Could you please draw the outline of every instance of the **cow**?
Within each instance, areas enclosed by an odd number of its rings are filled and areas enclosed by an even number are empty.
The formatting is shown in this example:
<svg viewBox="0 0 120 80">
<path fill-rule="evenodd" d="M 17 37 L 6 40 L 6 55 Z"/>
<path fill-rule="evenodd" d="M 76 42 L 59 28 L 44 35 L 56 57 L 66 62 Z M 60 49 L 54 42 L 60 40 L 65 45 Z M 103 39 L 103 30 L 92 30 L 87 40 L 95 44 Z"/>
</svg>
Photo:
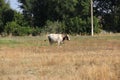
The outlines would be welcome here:
<svg viewBox="0 0 120 80">
<path fill-rule="evenodd" d="M 69 35 L 65 34 L 49 34 L 48 37 L 48 39 L 51 46 L 53 43 L 57 43 L 58 45 L 58 46 L 66 40 L 68 40 L 69 42 L 70 38 Z"/>
</svg>

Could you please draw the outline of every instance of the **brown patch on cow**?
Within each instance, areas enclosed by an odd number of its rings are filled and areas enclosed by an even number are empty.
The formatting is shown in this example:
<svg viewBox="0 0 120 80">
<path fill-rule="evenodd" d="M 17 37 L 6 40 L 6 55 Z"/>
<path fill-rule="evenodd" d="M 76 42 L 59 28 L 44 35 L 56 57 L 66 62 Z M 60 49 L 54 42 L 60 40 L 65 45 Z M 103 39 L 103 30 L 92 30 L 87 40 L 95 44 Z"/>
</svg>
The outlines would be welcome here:
<svg viewBox="0 0 120 80">
<path fill-rule="evenodd" d="M 69 36 L 66 34 L 61 35 L 63 36 L 63 42 L 65 40 L 69 40 Z"/>
</svg>

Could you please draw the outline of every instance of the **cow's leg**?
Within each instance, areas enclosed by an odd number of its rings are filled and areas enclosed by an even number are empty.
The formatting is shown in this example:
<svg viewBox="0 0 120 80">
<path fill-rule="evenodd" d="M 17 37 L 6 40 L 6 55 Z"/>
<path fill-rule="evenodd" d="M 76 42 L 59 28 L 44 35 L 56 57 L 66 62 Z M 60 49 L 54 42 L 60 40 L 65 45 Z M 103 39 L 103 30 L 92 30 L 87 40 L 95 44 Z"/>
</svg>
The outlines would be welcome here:
<svg viewBox="0 0 120 80">
<path fill-rule="evenodd" d="M 58 41 L 58 46 L 60 46 L 61 42 L 62 41 Z"/>
<path fill-rule="evenodd" d="M 52 45 L 53 43 L 53 42 L 49 36 L 48 35 L 49 44 Z"/>
</svg>

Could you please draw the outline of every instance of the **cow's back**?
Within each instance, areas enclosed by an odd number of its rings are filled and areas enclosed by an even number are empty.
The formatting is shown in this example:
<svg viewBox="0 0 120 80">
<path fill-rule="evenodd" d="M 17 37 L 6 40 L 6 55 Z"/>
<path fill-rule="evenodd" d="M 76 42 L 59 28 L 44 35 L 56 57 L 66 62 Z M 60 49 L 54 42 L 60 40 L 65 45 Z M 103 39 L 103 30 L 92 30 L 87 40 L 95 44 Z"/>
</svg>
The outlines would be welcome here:
<svg viewBox="0 0 120 80">
<path fill-rule="evenodd" d="M 49 34 L 48 37 L 50 41 L 59 42 L 57 41 L 62 41 L 62 35 L 60 34 Z"/>
</svg>

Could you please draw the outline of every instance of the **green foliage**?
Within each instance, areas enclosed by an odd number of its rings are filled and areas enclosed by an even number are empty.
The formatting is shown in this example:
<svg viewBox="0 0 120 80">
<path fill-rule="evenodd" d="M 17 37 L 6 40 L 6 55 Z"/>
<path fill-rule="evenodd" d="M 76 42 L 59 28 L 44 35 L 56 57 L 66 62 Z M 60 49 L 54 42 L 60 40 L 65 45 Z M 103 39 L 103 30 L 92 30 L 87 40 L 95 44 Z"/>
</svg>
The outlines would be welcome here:
<svg viewBox="0 0 120 80">
<path fill-rule="evenodd" d="M 79 17 L 73 17 L 75 18 L 71 18 L 66 21 L 66 26 L 67 24 L 66 31 L 68 33 L 75 34 L 73 33 L 78 34 L 88 34 L 90 31 L 90 29 L 88 25 L 85 20 L 83 20 Z"/>
<path fill-rule="evenodd" d="M 12 21 L 14 18 L 14 11 L 11 9 L 6 9 L 8 10 L 4 10 L 2 13 L 2 20 L 4 24 L 4 25 L 8 22 Z"/>
<path fill-rule="evenodd" d="M 32 33 L 32 29 L 29 27 L 19 27 L 15 30 L 14 35 L 21 36 L 30 35 Z"/>
<path fill-rule="evenodd" d="M 32 12 L 33 8 L 33 1 L 36 1 L 34 0 L 18 0 L 18 2 L 22 3 L 20 6 L 21 9 L 23 9 L 23 16 L 25 17 L 24 20 L 28 22 L 26 23 L 30 25 L 28 26 L 34 26 L 33 23 L 34 25 L 33 21 L 32 17 L 33 19 L 32 15 L 33 17 L 33 12 L 32 14 L 33 10 Z M 36 12 L 36 11 L 35 10 L 35 12 Z M 35 24 L 35 26 L 36 26 L 36 25 Z"/>
<path fill-rule="evenodd" d="M 21 3 L 20 6 L 23 10 L 22 14 L 11 9 L 10 8 L 9 3 L 6 3 L 5 0 L 0 0 L 0 32 L 1 34 L 4 30 L 8 35 L 10 34 L 23 36 L 21 35 L 27 35 L 31 34 L 34 35 L 38 35 L 42 33 L 61 33 L 80 34 L 90 34 L 91 32 L 91 28 L 90 9 L 90 0 L 17 0 Z M 99 33 L 102 25 L 102 28 L 109 31 L 120 32 L 120 22 L 119 24 L 120 18 L 120 1 L 118 0 L 112 1 L 114 0 L 93 0 L 94 2 L 94 31 L 95 33 Z M 98 20 L 98 16 L 102 16 L 102 18 Z"/>
<path fill-rule="evenodd" d="M 82 12 L 81 10 L 81 15 L 84 15 L 82 17 L 91 15 L 90 14 L 90 0 L 80 0 L 79 5 L 80 3 L 82 10 L 81 8 Z"/>
<path fill-rule="evenodd" d="M 22 1 L 24 0 L 19 0 L 19 2 L 23 4 L 22 6 L 24 15 L 26 16 L 27 15 L 29 16 L 30 15 L 33 20 L 32 19 L 34 26 L 40 26 L 38 27 L 44 26 L 47 20 L 56 21 L 61 21 L 61 22 L 68 18 L 73 17 L 79 15 L 78 12 L 82 10 L 81 9 L 85 7 L 85 6 L 79 8 L 79 6 L 77 6 L 82 4 L 78 3 L 81 1 L 77 0 L 30 0 Z M 31 21 L 31 19 L 28 20 Z M 89 1 L 88 2 L 89 4 Z"/>
<path fill-rule="evenodd" d="M 12 35 L 10 34 L 17 36 L 23 36 L 32 34 L 32 28 L 28 27 L 21 26 L 14 21 L 10 22 L 8 22 L 5 27 L 5 31 L 8 35 Z"/>
<path fill-rule="evenodd" d="M 119 23 L 120 19 L 120 1 L 118 0 L 95 0 L 93 1 L 97 3 L 97 4 L 95 8 L 95 14 L 98 15 L 102 16 L 101 24 L 103 25 L 103 29 L 109 31 L 116 32 L 120 32 L 120 21 Z"/>
<path fill-rule="evenodd" d="M 32 31 L 32 35 L 35 36 L 40 35 L 42 31 L 43 30 L 37 27 L 35 28 L 33 28 Z"/>
<path fill-rule="evenodd" d="M 0 0 L 0 9 L 7 10 L 5 9 L 10 9 L 10 7 L 9 2 L 7 2 L 4 0 Z"/>
<path fill-rule="evenodd" d="M 24 15 L 18 12 L 14 12 L 14 21 L 21 26 L 28 26 L 29 25 L 27 21 L 25 19 Z"/>
<path fill-rule="evenodd" d="M 8 22 L 13 20 L 14 12 L 12 9 L 10 9 L 9 3 L 6 3 L 5 0 L 0 0 L 0 33 L 4 31 L 4 27 L 6 24 Z"/>
<path fill-rule="evenodd" d="M 5 0 L 0 0 L 0 33 L 4 31 L 8 34 L 19 35 L 27 35 L 31 34 L 36 35 L 42 33 L 40 32 L 48 33 L 46 32 L 53 33 L 62 33 L 81 34 L 90 34 L 91 27 L 90 10 L 90 0 L 17 0 L 21 3 L 23 3 L 19 6 L 23 9 L 23 13 L 19 13 L 10 9 L 9 3 L 7 2 L 6 4 Z M 94 31 L 95 33 L 99 33 L 101 28 L 100 24 L 99 26 L 100 20 L 98 20 L 97 16 L 102 16 L 101 23 L 102 26 L 103 24 L 103 29 L 110 31 L 119 32 L 120 30 L 120 22 L 119 24 L 120 16 L 120 4 L 119 6 L 120 1 L 118 0 L 112 1 L 114 0 L 94 0 Z M 36 25 L 37 27 L 37 28 L 35 27 Z M 29 26 L 31 27 L 28 27 Z"/>
<path fill-rule="evenodd" d="M 101 29 L 101 27 L 99 23 L 100 22 L 98 18 L 94 16 L 94 25 L 93 23 L 94 27 L 94 32 L 96 33 L 100 33 Z"/>
<path fill-rule="evenodd" d="M 13 34 L 14 34 L 14 33 L 19 26 L 16 22 L 12 21 L 13 22 L 8 22 L 6 25 L 4 31 L 5 29 L 5 31 L 8 35 Z"/>
<path fill-rule="evenodd" d="M 57 21 L 53 22 L 48 20 L 46 23 L 45 30 L 44 28 L 45 31 L 43 32 L 48 33 L 64 33 L 65 31 L 65 24 L 62 22 Z"/>
<path fill-rule="evenodd" d="M 0 18 L 0 34 L 3 30 L 3 22 Z"/>
<path fill-rule="evenodd" d="M 24 0 L 20 0 L 18 1 L 24 5 L 21 5 L 22 8 L 24 13 L 24 16 L 31 16 L 32 19 L 29 19 L 30 22 L 32 20 L 34 26 L 37 26 L 41 28 L 42 32 L 47 33 L 69 33 L 74 34 L 72 33 L 79 34 L 90 34 L 90 30 L 91 30 L 90 26 L 91 21 L 90 20 L 90 0 L 43 0 L 30 0 L 22 1 Z M 98 28 L 98 23 L 96 20 L 95 27 L 95 31 L 96 33 L 99 31 L 97 31 L 99 27 Z"/>
<path fill-rule="evenodd" d="M 66 21 L 66 27 L 67 25 L 66 30 L 67 33 L 76 34 L 90 34 L 91 32 L 91 25 L 90 18 L 87 18 L 87 20 L 83 20 L 82 18 L 78 17 L 73 17 L 75 18 L 71 18 Z M 100 32 L 100 28 L 99 21 L 95 16 L 94 18 L 94 31 L 95 33 L 99 33 Z"/>
</svg>

